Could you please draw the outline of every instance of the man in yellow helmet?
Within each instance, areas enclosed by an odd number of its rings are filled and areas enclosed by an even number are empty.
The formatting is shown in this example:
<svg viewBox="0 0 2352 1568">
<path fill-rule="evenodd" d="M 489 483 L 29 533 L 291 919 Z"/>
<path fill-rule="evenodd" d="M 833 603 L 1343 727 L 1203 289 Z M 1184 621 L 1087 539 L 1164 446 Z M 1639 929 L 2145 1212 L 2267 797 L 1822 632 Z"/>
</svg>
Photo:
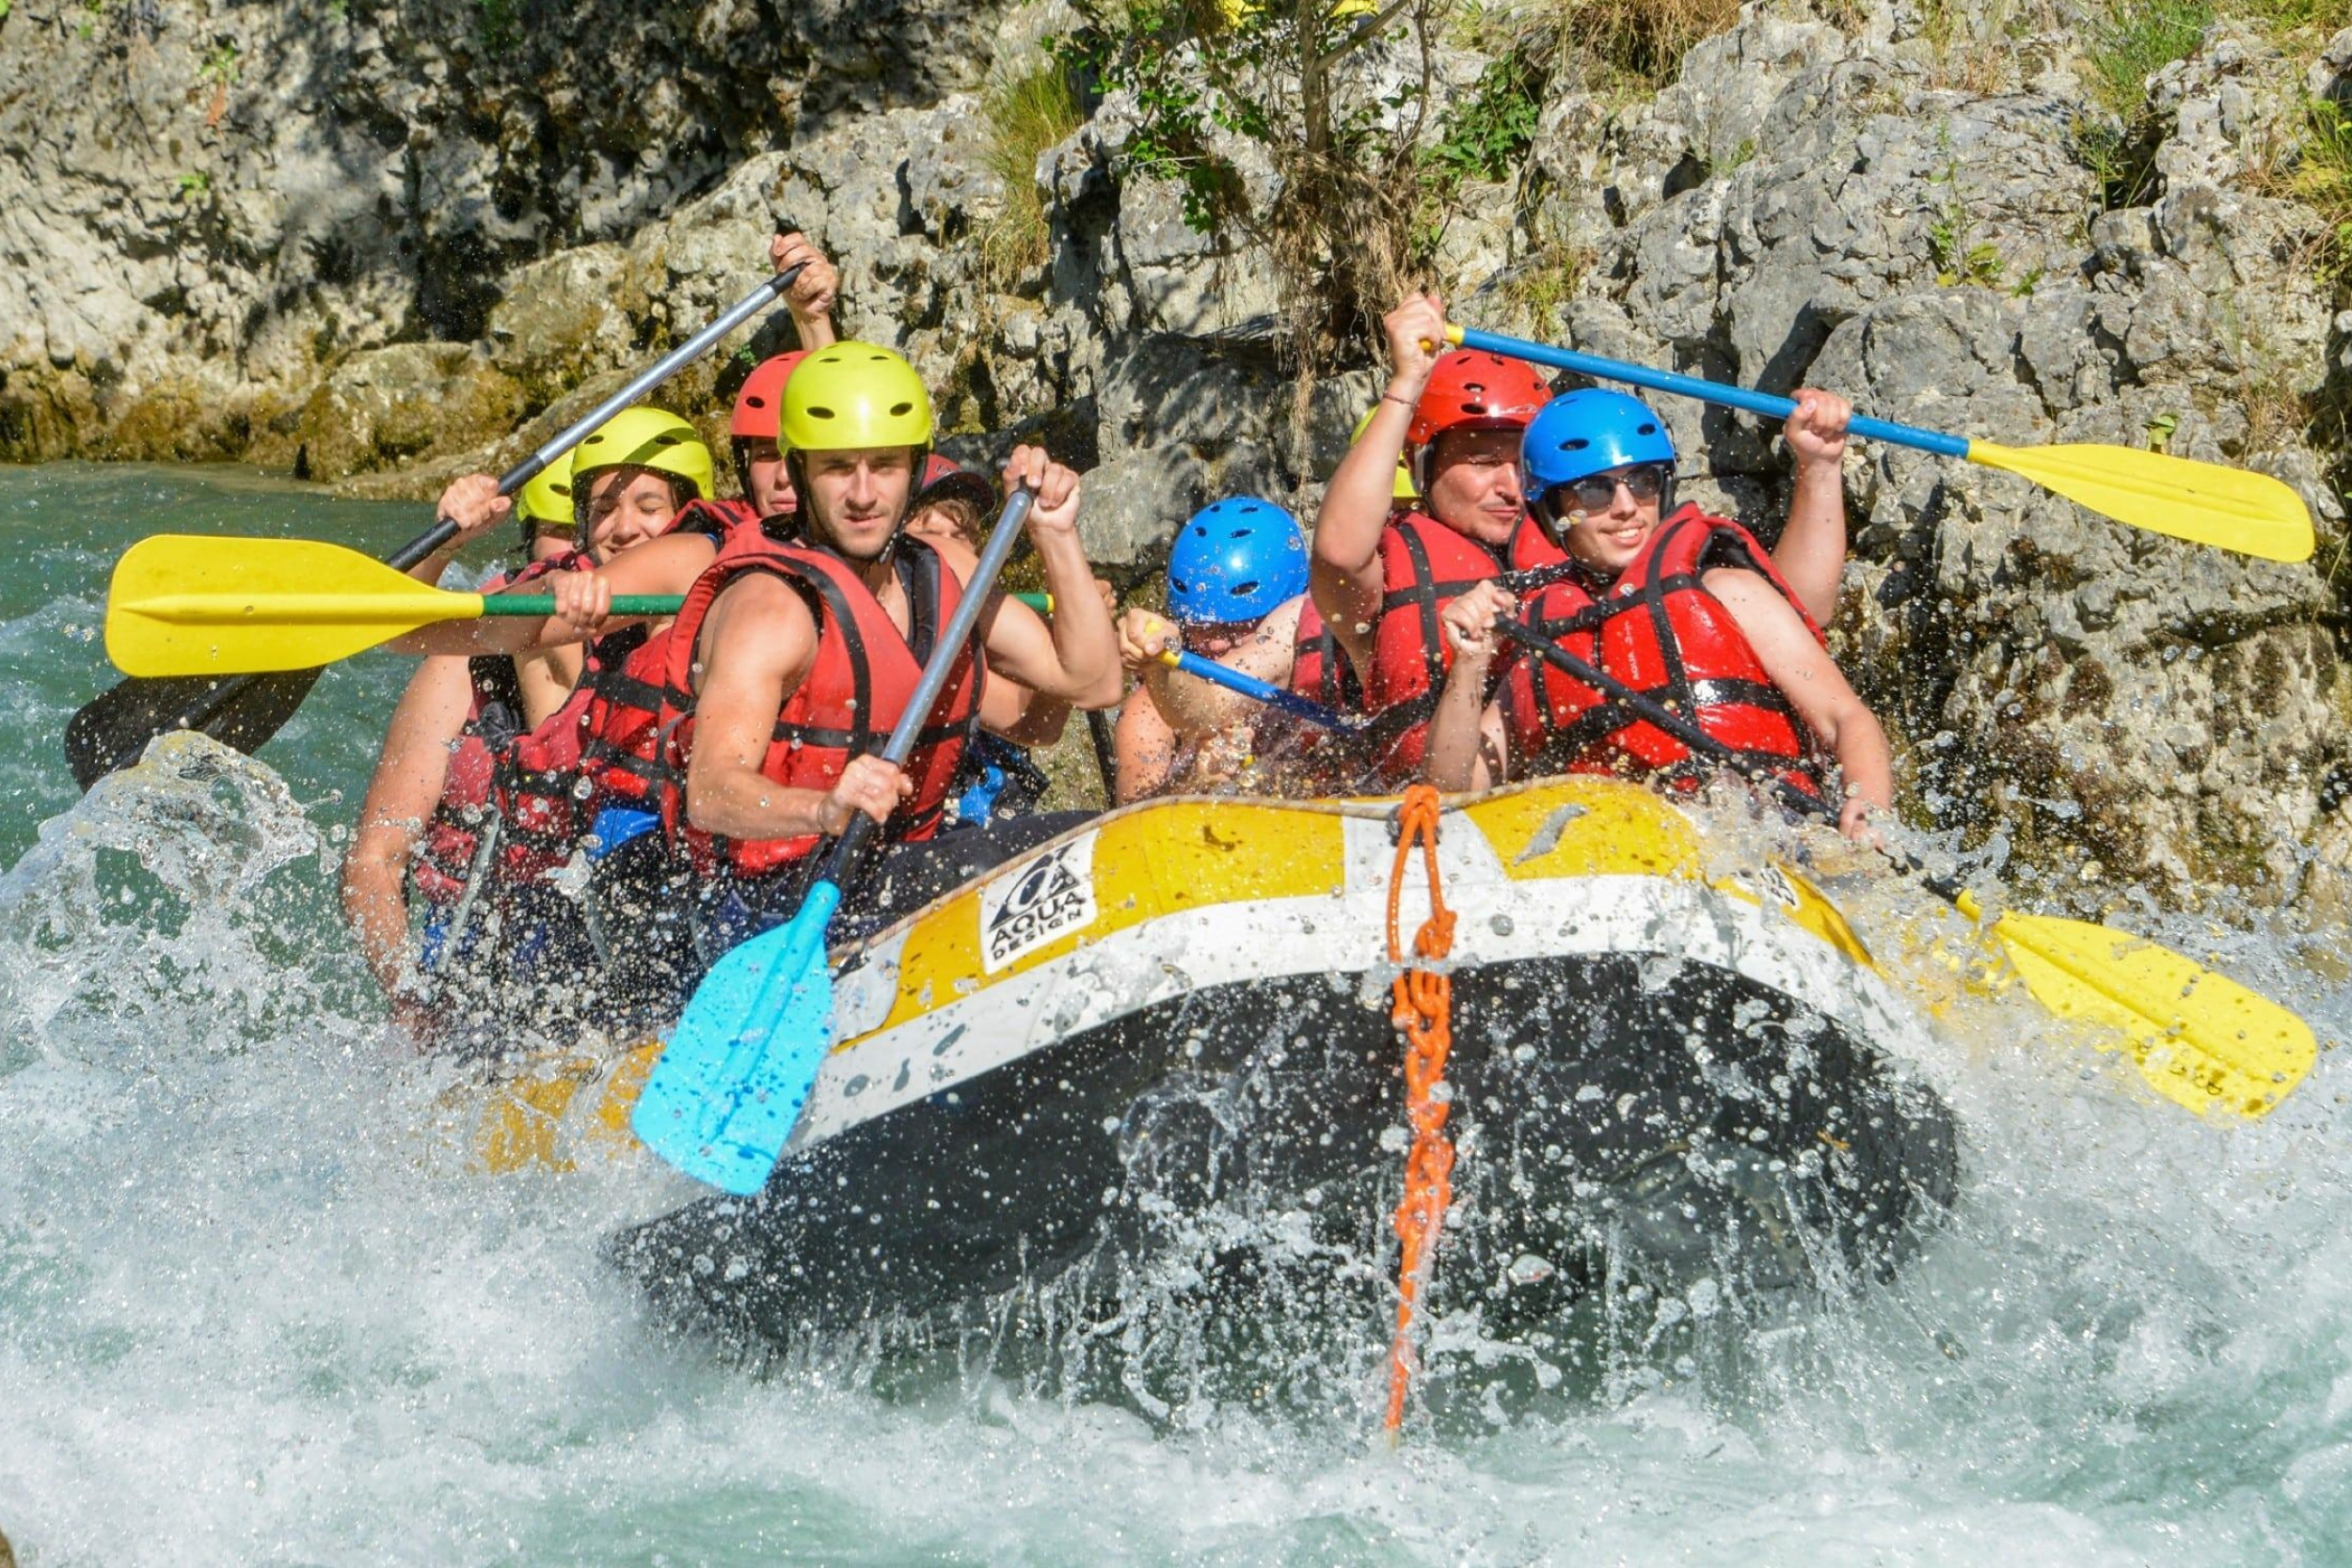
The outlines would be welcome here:
<svg viewBox="0 0 2352 1568">
<path fill-rule="evenodd" d="M 711 891 L 713 948 L 791 913 L 823 843 L 861 811 L 884 825 L 886 845 L 921 844 L 933 834 L 988 673 L 1000 673 L 1048 699 L 1107 707 L 1121 694 L 1116 636 L 1076 535 L 1077 475 L 1034 446 L 1014 450 L 1004 481 L 1037 489 L 1027 524 L 1057 610 L 1051 624 L 1019 602 L 997 594 L 977 624 L 985 668 L 967 652 L 904 769 L 878 756 L 960 594 L 970 555 L 903 531 L 933 435 L 929 395 L 912 366 L 886 347 L 845 341 L 809 355 L 787 380 L 779 424 L 800 511 L 735 531 L 713 557 L 708 542 L 673 534 L 631 551 L 600 570 L 554 579 L 559 612 L 548 620 L 445 623 L 393 644 L 409 653 L 505 651 L 580 639 L 604 629 L 613 594 L 678 593 L 675 562 L 697 547 L 701 564 L 667 638 L 658 735 L 675 775 L 663 818 Z M 1015 836 L 958 834 L 956 851 L 921 860 L 926 880 L 975 870 L 1068 824 L 1052 816 L 1019 822 Z M 448 503 L 445 514 L 479 529 L 492 506 L 480 483 Z M 899 898 L 913 871 L 865 887 L 869 899 Z"/>
<path fill-rule="evenodd" d="M 1105 707 L 1120 695 L 1115 635 L 1076 535 L 1078 477 L 1037 447 L 1014 450 L 1004 481 L 1037 490 L 1027 524 L 1058 610 L 1050 624 L 1016 601 L 994 596 L 903 768 L 878 755 L 915 689 L 938 630 L 953 614 L 969 562 L 904 531 L 933 435 L 929 397 L 918 376 L 900 356 L 871 344 L 846 342 L 811 354 L 786 384 L 780 428 L 801 509 L 796 534 L 739 533 L 689 593 L 669 641 L 664 721 L 685 768 L 673 825 L 698 872 L 718 881 L 716 946 L 792 913 L 823 843 L 862 812 L 882 825 L 885 844 L 921 844 L 936 833 L 963 751 L 977 727 L 982 682 L 996 672 L 1048 699 Z M 1052 819 L 1029 819 L 1024 841 L 1046 832 Z M 565 610 L 577 619 L 601 610 L 593 600 Z M 955 860 L 965 869 L 974 851 L 960 846 Z"/>
</svg>

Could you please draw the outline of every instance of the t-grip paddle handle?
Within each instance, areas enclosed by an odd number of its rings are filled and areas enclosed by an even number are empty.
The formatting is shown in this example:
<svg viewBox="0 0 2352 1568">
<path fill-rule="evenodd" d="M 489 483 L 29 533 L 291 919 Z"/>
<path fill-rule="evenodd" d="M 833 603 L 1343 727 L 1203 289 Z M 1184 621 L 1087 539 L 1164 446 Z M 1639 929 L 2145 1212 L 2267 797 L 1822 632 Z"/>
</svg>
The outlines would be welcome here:
<svg viewBox="0 0 2352 1568">
<path fill-rule="evenodd" d="M 1785 420 L 1799 405 L 1791 399 L 1549 345 L 1450 325 L 1445 331 L 1449 342 L 1601 379 L 1622 382 L 1671 395 L 1685 397 Z M 1968 459 L 1971 444 L 1966 438 L 1857 415 L 1848 426 L 1851 436 L 1917 449 L 1951 458 Z"/>
<path fill-rule="evenodd" d="M 1168 649 L 1159 656 L 1161 662 L 1188 675 L 1214 684 L 1321 727 L 1336 731 L 1349 728 L 1347 721 L 1335 711 L 1316 702 L 1185 650 Z"/>
</svg>

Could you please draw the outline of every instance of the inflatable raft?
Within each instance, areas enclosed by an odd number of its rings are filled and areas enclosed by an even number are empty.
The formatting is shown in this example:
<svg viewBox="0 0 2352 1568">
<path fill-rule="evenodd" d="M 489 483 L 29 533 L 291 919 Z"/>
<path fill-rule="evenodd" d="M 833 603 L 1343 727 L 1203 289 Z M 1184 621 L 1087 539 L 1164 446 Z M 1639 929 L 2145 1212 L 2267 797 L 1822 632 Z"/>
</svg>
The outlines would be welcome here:
<svg viewBox="0 0 2352 1568">
<path fill-rule="evenodd" d="M 751 1337 L 787 1343 L 802 1329 L 979 1302 L 1017 1287 L 1091 1274 L 1215 1211 L 1376 1255 L 1402 1180 L 1402 1073 L 1386 952 L 1395 802 L 1154 801 L 1095 819 L 840 954 L 833 1051 L 771 1185 L 755 1200 L 707 1196 L 615 1238 L 615 1255 L 674 1309 Z M 1861 1278 L 1897 1264 L 1956 1186 L 1956 1134 L 1947 1105 L 1916 1070 L 1927 1055 L 1924 1022 L 1889 991 L 1838 911 L 1790 866 L 1708 876 L 1693 821 L 1645 789 L 1604 780 L 1559 780 L 1450 802 L 1439 826 L 1439 883 L 1455 911 L 1451 1130 L 1460 1148 L 1438 1289 L 1514 1280 L 1513 1311 L 1541 1317 L 1574 1302 L 1607 1247 L 1665 1273 L 1742 1266 L 1766 1284 Z M 1410 922 L 1428 905 L 1418 855 L 1401 894 Z"/>
</svg>

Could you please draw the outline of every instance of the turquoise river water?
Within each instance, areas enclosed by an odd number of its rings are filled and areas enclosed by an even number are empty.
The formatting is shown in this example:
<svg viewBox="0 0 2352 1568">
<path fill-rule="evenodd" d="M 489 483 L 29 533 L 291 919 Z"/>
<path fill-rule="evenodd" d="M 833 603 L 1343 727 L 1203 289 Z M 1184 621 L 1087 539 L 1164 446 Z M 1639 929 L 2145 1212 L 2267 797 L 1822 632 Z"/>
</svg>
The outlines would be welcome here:
<svg viewBox="0 0 2352 1568">
<path fill-rule="evenodd" d="M 112 680 L 97 635 L 112 558 L 151 531 L 301 533 L 386 551 L 429 521 L 420 507 L 342 502 L 278 483 L 199 469 L 56 467 L 0 471 L 0 1527 L 27 1568 L 141 1564 L 1691 1563 L 2185 1564 L 2352 1562 L 2352 1123 L 2338 1053 L 2263 1122 L 2210 1125 L 2152 1097 L 2127 1068 L 2050 1030 L 2026 1003 L 1955 999 L 1947 1029 L 1963 1068 L 1950 1097 L 1966 1128 L 1963 1199 L 1909 1269 L 1851 1302 L 1765 1323 L 1697 1291 L 1680 1307 L 1692 1354 L 1630 1361 L 1581 1397 L 1504 1422 L 1415 1430 L 1394 1453 L 1376 1441 L 1376 1344 L 1363 1350 L 1360 1402 L 1277 1414 L 1204 1403 L 1157 1421 L 967 1364 L 948 1375 L 893 1382 L 853 1352 L 752 1371 L 715 1345 L 660 1330 L 597 1243 L 645 1208 L 645 1180 L 624 1167 L 490 1178 L 470 1170 L 446 1133 L 447 1070 L 388 1054 L 381 1010 L 333 911 L 333 869 L 404 665 L 378 654 L 334 668 L 256 768 L 195 777 L 148 766 L 79 800 L 57 752 L 65 718 Z M 2338 932 L 2163 919 L 2152 927 L 2296 1007 L 2332 1041 L 2350 1019 Z M 1874 885 L 1849 911 L 1883 953 L 1918 911 L 1916 895 Z M 1895 964 L 1898 987 L 1947 993 L 1948 975 Z"/>
</svg>

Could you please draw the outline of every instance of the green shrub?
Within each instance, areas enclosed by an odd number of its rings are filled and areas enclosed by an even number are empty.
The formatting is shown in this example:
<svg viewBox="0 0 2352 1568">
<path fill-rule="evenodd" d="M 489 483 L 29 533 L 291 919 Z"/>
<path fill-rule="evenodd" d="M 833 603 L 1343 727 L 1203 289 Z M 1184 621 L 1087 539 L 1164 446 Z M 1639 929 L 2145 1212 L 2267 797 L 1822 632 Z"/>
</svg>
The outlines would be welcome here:
<svg viewBox="0 0 2352 1568">
<path fill-rule="evenodd" d="M 1510 173 L 1532 141 L 1541 115 L 1542 76 L 1530 63 L 1514 53 L 1488 65 L 1470 94 L 1445 114 L 1438 139 L 1426 153 L 1423 164 L 1450 185 L 1470 178 L 1497 182 Z"/>
<path fill-rule="evenodd" d="M 2314 99 L 2307 104 L 2305 130 L 2282 183 L 2285 194 L 2317 211 L 2323 225 L 2317 246 L 2316 265 L 2322 277 L 2339 285 L 2352 282 L 2352 117 L 2340 103 Z"/>
<path fill-rule="evenodd" d="M 2129 125 L 2145 115 L 2145 79 L 2163 67 L 2189 55 L 2216 17 L 2211 0 L 2122 0 L 2091 32 L 2092 89 L 2102 103 Z"/>
</svg>

